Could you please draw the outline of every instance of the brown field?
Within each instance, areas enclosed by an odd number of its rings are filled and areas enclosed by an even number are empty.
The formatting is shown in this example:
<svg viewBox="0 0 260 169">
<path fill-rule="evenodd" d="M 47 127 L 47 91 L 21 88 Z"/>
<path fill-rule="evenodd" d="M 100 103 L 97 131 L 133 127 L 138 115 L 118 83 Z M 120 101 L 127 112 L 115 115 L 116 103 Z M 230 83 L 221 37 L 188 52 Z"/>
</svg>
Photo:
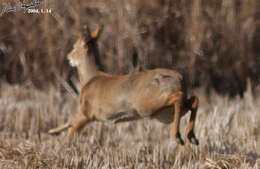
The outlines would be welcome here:
<svg viewBox="0 0 260 169">
<path fill-rule="evenodd" d="M 84 128 L 79 135 L 75 136 L 71 145 L 66 147 L 59 152 L 60 142 L 65 138 L 66 132 L 58 136 L 52 136 L 47 133 L 49 129 L 65 122 L 75 113 L 77 104 L 76 99 L 67 94 L 59 92 L 55 88 L 51 88 L 47 91 L 39 91 L 35 89 L 19 86 L 12 86 L 2 83 L 0 89 L 0 168 L 20 168 L 24 169 L 33 168 L 49 169 L 60 168 L 78 169 L 83 168 L 153 168 L 177 168 L 192 169 L 201 168 L 205 169 L 210 168 L 219 169 L 238 168 L 245 169 L 249 168 L 256 169 L 260 168 L 260 100 L 258 95 L 255 100 L 253 96 L 247 93 L 244 99 L 238 97 L 232 100 L 226 97 L 213 94 L 207 98 L 202 90 L 193 91 L 198 95 L 201 100 L 196 123 L 196 134 L 201 143 L 197 147 L 189 144 L 186 138 L 186 146 L 179 146 L 170 138 L 170 125 L 165 125 L 153 120 L 147 119 L 138 121 L 115 124 L 96 122 L 92 123 Z M 183 119 L 181 125 L 181 133 L 184 134 L 188 118 L 187 114 Z"/>
<path fill-rule="evenodd" d="M 84 25 L 88 24 L 91 30 L 103 26 L 103 30 L 98 42 L 101 63 L 106 73 L 123 74 L 135 71 L 133 65 L 138 65 L 143 70 L 160 67 L 174 69 L 185 69 L 192 85 L 214 89 L 218 92 L 234 96 L 243 93 L 246 88 L 246 79 L 251 78 L 253 88 L 260 83 L 260 37 L 260 0 L 198 0 L 194 1 L 174 0 L 125 0 L 121 1 L 115 0 L 74 0 L 54 1 L 38 0 L 45 4 L 38 9 L 52 9 L 51 14 L 27 14 L 22 11 L 5 13 L 0 19 L 0 79 L 12 84 L 21 83 L 25 84 L 29 83 L 38 88 L 47 88 L 51 85 L 62 86 L 60 79 L 68 79 L 72 73 L 74 78 L 77 74 L 68 64 L 66 57 L 81 30 Z M 4 3 L 0 0 L 0 12 L 4 9 Z M 26 2 L 31 2 L 36 0 L 18 0 Z M 14 3 L 14 0 L 3 0 Z"/>
</svg>

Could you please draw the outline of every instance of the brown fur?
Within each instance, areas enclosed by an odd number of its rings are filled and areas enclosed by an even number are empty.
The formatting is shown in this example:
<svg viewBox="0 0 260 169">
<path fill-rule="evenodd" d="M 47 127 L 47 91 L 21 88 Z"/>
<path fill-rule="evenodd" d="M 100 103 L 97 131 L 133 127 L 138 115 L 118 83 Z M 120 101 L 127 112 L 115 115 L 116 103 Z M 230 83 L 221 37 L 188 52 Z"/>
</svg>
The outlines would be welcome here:
<svg viewBox="0 0 260 169">
<path fill-rule="evenodd" d="M 164 69 L 156 69 L 124 75 L 111 75 L 98 71 L 91 59 L 85 56 L 88 50 L 87 46 L 81 38 L 75 43 L 73 51 L 69 55 L 70 62 L 75 62 L 77 66 L 82 88 L 79 98 L 79 109 L 75 117 L 63 126 L 50 130 L 49 133 L 58 133 L 67 128 L 71 127 L 68 136 L 69 141 L 74 133 L 78 131 L 88 123 L 95 120 L 100 121 L 111 121 L 115 123 L 134 120 L 146 117 L 154 118 L 164 123 L 169 123 L 173 121 L 173 126 L 172 133 L 174 138 L 179 144 L 183 145 L 184 143 L 179 132 L 179 125 L 181 117 L 191 110 L 191 114 L 190 121 L 188 125 L 187 136 L 190 142 L 197 145 L 198 142 L 194 134 L 194 127 L 197 109 L 198 107 L 198 99 L 195 95 L 188 99 L 186 97 L 186 92 L 182 75 L 174 70 Z M 99 31 L 97 31 L 91 34 L 92 38 L 96 37 Z"/>
</svg>

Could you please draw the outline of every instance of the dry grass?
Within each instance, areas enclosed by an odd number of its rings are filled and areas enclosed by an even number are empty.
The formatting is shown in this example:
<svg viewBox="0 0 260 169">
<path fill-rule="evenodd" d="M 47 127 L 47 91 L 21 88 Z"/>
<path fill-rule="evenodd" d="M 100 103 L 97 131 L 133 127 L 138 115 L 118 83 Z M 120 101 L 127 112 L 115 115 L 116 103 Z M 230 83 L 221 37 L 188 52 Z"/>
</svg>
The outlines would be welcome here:
<svg viewBox="0 0 260 169">
<path fill-rule="evenodd" d="M 60 86 L 60 77 L 66 81 L 70 73 L 77 74 L 67 65 L 66 57 L 84 24 L 88 24 L 92 30 L 103 24 L 104 28 L 98 43 L 100 51 L 101 62 L 106 72 L 113 73 L 126 73 L 134 71 L 133 60 L 137 62 L 141 68 L 145 69 L 153 67 L 180 68 L 187 70 L 192 82 L 197 86 L 213 88 L 220 92 L 235 95 L 245 90 L 247 77 L 251 79 L 253 87 L 260 83 L 260 47 L 260 15 L 259 11 L 260 1 L 254 0 L 219 0 L 215 1 L 201 0 L 192 1 L 174 0 L 121 0 L 73 0 L 56 1 L 38 0 L 44 2 L 44 8 L 52 9 L 52 14 L 25 14 L 24 11 L 5 13 L 0 19 L 0 78 L 10 83 L 29 83 L 39 88 L 49 88 L 48 84 L 54 84 Z M 14 6 L 15 0 L 0 0 L 0 12 L 4 7 L 4 2 L 11 2 Z M 25 2 L 31 2 L 35 0 L 18 0 Z M 44 75 L 41 70 L 45 70 Z"/>
<path fill-rule="evenodd" d="M 247 99 L 242 99 L 238 97 L 233 100 L 225 97 L 214 94 L 209 98 L 206 98 L 202 91 L 196 91 L 201 100 L 196 129 L 196 134 L 200 141 L 200 145 L 198 147 L 188 144 L 187 139 L 184 147 L 177 146 L 170 137 L 170 126 L 164 125 L 158 122 L 147 119 L 114 125 L 114 124 L 95 122 L 85 127 L 79 135 L 75 137 L 70 147 L 66 147 L 58 152 L 61 140 L 65 138 L 66 131 L 58 136 L 51 136 L 47 134 L 48 129 L 65 122 L 76 111 L 76 100 L 65 94 L 60 94 L 54 87 L 45 92 L 30 88 L 1 84 L 0 93 L 0 168 L 72 168 L 166 168 L 177 168 L 192 169 L 196 168 L 215 169 L 225 169 L 238 168 L 245 169 L 250 168 L 255 169 L 259 168 L 260 150 L 260 139 L 259 135 L 260 129 L 260 98 L 253 99 L 254 103 L 248 103 Z M 183 135 L 188 118 L 187 115 L 182 122 L 181 128 Z"/>
</svg>

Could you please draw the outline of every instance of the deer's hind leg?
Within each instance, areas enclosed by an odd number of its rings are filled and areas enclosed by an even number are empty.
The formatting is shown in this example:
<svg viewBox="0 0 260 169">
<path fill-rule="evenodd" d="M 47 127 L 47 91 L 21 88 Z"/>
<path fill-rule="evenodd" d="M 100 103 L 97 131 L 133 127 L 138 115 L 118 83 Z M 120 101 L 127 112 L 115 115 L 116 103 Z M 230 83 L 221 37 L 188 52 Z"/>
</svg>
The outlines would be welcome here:
<svg viewBox="0 0 260 169">
<path fill-rule="evenodd" d="M 178 144 L 183 145 L 184 145 L 184 142 L 181 136 L 179 129 L 180 121 L 182 115 L 183 107 L 183 92 L 180 91 L 173 94 L 169 97 L 169 103 L 167 104 L 171 105 L 169 106 L 174 105 L 174 116 L 172 133 L 174 138 Z"/>
<path fill-rule="evenodd" d="M 191 97 L 191 98 L 187 100 L 185 105 L 188 109 L 189 111 L 190 109 L 191 113 L 190 119 L 188 124 L 187 133 L 188 140 L 193 144 L 198 145 L 199 143 L 199 142 L 196 137 L 194 133 L 195 122 L 196 118 L 197 112 L 199 101 L 198 97 L 194 96 Z"/>
</svg>

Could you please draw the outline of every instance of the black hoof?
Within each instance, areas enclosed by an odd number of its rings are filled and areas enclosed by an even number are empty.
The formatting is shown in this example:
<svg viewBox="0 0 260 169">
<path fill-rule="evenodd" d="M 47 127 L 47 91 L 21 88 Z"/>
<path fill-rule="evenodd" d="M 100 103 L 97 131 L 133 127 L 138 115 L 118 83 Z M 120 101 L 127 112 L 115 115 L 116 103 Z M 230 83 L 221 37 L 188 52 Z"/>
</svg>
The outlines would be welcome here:
<svg viewBox="0 0 260 169">
<path fill-rule="evenodd" d="M 192 144 L 197 145 L 199 145 L 199 141 L 194 137 L 189 140 Z"/>
<path fill-rule="evenodd" d="M 177 144 L 184 146 L 182 145 L 184 145 L 184 141 L 180 138 L 177 138 L 176 140 Z"/>
<path fill-rule="evenodd" d="M 184 145 L 184 142 L 182 138 L 181 137 L 180 133 L 177 133 L 175 139 L 176 137 L 176 140 L 177 144 L 182 145 Z"/>
<path fill-rule="evenodd" d="M 191 143 L 195 145 L 199 145 L 199 142 L 196 138 L 193 132 L 189 132 L 187 136 L 190 143 Z"/>
</svg>

